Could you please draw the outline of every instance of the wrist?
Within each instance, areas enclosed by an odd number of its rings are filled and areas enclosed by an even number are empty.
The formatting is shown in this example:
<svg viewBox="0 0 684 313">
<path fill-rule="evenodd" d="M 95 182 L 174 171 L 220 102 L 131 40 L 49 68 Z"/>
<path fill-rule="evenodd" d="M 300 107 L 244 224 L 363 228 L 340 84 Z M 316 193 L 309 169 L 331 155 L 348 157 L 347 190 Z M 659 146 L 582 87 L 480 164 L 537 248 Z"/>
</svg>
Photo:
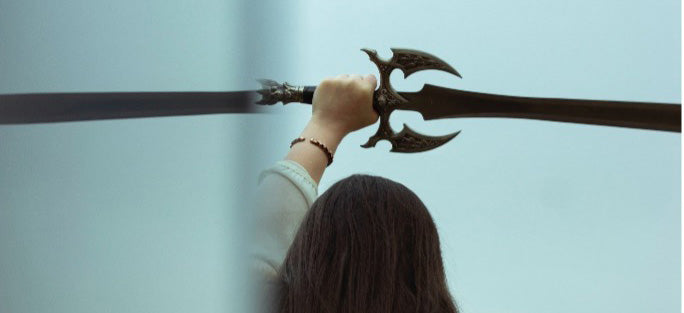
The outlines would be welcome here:
<svg viewBox="0 0 684 313">
<path fill-rule="evenodd" d="M 286 159 L 294 161 L 303 166 L 314 180 L 318 183 L 323 173 L 328 165 L 331 158 L 329 154 L 325 152 L 325 148 L 334 156 L 338 146 L 348 132 L 332 126 L 328 124 L 312 118 L 301 133 L 300 137 L 304 137 L 307 142 L 296 143 L 291 147 Z M 323 145 L 323 147 L 309 142 L 311 138 Z"/>
<path fill-rule="evenodd" d="M 314 138 L 329 147 L 329 148 L 333 154 L 342 140 L 349 132 L 337 125 L 312 118 L 300 135 L 306 138 Z"/>
</svg>

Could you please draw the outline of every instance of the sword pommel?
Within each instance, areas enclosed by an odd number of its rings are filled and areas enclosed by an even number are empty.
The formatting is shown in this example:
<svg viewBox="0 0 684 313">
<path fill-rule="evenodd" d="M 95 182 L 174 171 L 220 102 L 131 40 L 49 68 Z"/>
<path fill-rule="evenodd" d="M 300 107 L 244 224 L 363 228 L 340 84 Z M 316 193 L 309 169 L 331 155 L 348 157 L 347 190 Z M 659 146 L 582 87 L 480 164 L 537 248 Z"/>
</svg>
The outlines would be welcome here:
<svg viewBox="0 0 684 313">
<path fill-rule="evenodd" d="M 281 84 L 273 80 L 267 79 L 260 79 L 258 80 L 261 84 L 263 88 L 257 91 L 262 97 L 256 104 L 269 105 L 273 105 L 281 101 L 284 105 L 293 102 L 304 103 L 304 87 L 291 85 L 286 82 Z"/>
</svg>

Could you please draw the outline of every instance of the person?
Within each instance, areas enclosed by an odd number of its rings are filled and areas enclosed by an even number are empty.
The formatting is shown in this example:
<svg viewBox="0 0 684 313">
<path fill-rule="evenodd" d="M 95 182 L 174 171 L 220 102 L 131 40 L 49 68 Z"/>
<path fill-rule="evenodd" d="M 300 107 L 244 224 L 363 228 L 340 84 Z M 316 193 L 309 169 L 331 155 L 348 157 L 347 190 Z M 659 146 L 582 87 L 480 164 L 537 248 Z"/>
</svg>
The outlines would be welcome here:
<svg viewBox="0 0 684 313">
<path fill-rule="evenodd" d="M 372 97 L 378 81 L 373 75 L 342 75 L 323 80 L 314 92 L 312 116 L 298 139 L 294 140 L 286 158 L 261 174 L 255 215 L 258 229 L 252 251 L 254 259 L 251 271 L 260 278 L 258 299 L 259 311 L 272 313 L 369 312 L 377 313 L 428 312 L 458 313 L 446 283 L 437 230 L 428 210 L 417 196 L 402 184 L 380 177 L 365 175 L 353 175 L 337 182 L 316 200 L 318 183 L 341 141 L 349 133 L 375 123 L 379 118 L 372 106 Z"/>
</svg>

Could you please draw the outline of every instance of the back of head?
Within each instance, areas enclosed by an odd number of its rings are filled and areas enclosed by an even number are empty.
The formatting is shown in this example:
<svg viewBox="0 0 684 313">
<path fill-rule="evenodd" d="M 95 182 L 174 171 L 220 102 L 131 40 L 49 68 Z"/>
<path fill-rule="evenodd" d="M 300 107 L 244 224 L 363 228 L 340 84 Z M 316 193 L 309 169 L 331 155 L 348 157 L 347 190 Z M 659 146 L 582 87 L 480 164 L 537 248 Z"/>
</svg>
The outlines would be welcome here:
<svg viewBox="0 0 684 313">
<path fill-rule="evenodd" d="M 356 313 L 423 312 L 457 313 L 446 284 L 438 236 L 434 222 L 424 205 L 416 195 L 403 185 L 384 178 L 365 175 L 353 175 L 334 184 L 315 202 L 303 222 L 287 255 L 280 274 L 282 283 L 278 300 L 281 313 L 308 312 L 352 312 Z"/>
</svg>

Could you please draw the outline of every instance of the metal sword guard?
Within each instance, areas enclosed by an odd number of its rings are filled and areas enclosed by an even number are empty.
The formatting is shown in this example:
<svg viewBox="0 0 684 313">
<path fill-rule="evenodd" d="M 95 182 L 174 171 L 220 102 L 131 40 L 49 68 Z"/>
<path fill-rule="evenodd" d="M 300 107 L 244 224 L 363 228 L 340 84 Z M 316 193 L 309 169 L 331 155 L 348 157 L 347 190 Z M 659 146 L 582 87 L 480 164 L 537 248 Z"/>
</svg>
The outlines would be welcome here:
<svg viewBox="0 0 684 313">
<path fill-rule="evenodd" d="M 416 50 L 392 48 L 393 56 L 388 60 L 381 60 L 374 49 L 360 49 L 369 55 L 370 60 L 378 66 L 380 87 L 374 92 L 373 105 L 380 118 L 380 124 L 378 130 L 362 147 L 367 148 L 374 147 L 379 140 L 388 140 L 392 146 L 391 152 L 401 152 L 406 153 L 427 151 L 443 145 L 458 135 L 461 131 L 442 136 L 428 136 L 416 132 L 404 124 L 403 128 L 399 133 L 395 133 L 390 126 L 389 118 L 392 112 L 403 104 L 408 103 L 406 99 L 399 95 L 392 87 L 390 81 L 390 74 L 395 69 L 401 69 L 405 78 L 416 72 L 424 70 L 438 70 L 450 73 L 460 77 L 462 76 L 444 61 L 430 54 Z"/>
</svg>

